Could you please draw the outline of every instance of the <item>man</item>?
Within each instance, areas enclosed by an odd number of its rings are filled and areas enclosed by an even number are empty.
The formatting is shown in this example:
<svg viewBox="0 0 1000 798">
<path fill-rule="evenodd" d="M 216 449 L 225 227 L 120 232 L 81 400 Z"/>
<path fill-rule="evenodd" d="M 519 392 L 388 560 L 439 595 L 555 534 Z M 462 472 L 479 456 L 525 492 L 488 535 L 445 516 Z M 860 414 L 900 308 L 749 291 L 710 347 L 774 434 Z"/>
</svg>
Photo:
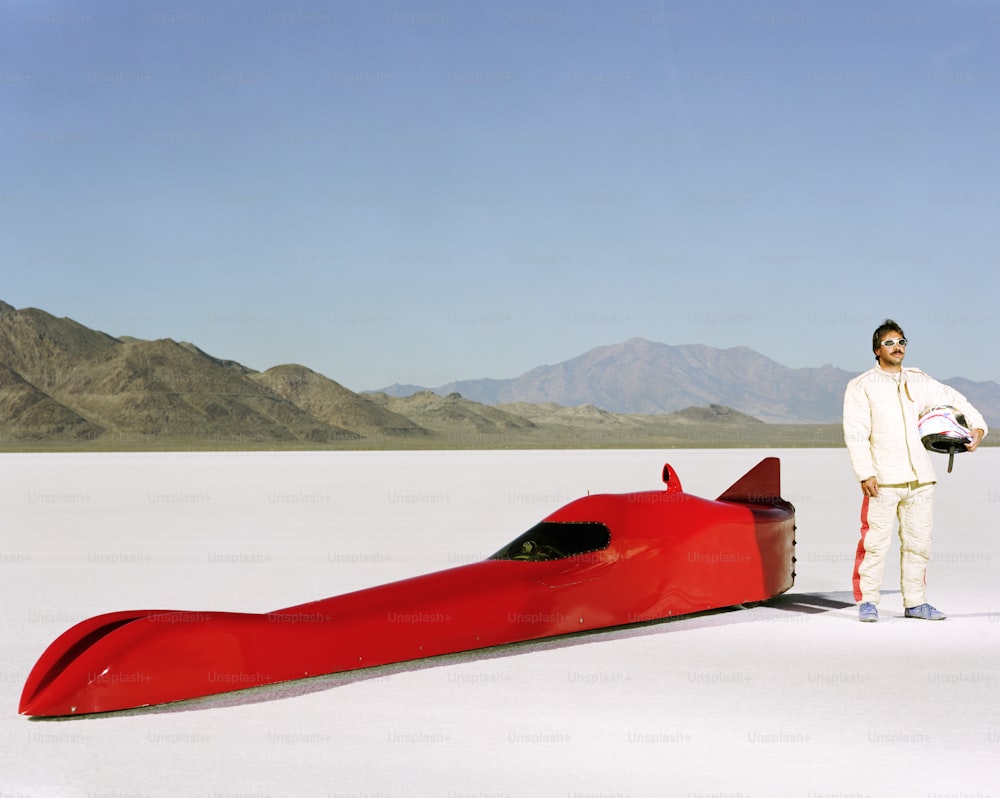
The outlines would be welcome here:
<svg viewBox="0 0 1000 798">
<path fill-rule="evenodd" d="M 936 479 L 930 458 L 918 431 L 918 417 L 927 408 L 950 405 L 963 414 L 971 431 L 971 440 L 964 448 L 974 452 L 989 430 L 983 418 L 961 393 L 914 368 L 902 368 L 907 342 L 900 325 L 888 319 L 875 330 L 872 341 L 877 366 L 849 381 L 844 397 L 843 428 L 851 462 L 862 491 L 861 538 L 858 544 L 853 579 L 854 597 L 859 606 L 860 621 L 877 622 L 882 576 L 894 526 L 898 520 L 901 545 L 901 586 L 905 617 L 932 620 L 943 620 L 945 615 L 925 601 L 925 574 L 931 543 L 933 492 Z"/>
</svg>

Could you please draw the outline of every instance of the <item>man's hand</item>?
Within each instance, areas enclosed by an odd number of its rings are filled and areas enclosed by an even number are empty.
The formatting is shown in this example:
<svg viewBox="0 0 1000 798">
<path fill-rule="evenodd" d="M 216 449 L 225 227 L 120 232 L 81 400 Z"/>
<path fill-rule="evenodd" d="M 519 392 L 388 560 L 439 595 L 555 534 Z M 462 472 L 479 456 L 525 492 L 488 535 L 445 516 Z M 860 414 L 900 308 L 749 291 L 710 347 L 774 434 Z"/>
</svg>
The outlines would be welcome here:
<svg viewBox="0 0 1000 798">
<path fill-rule="evenodd" d="M 973 440 L 965 446 L 966 450 L 970 452 L 975 451 L 978 447 L 983 438 L 985 433 L 982 429 L 977 428 L 970 431 L 972 432 Z"/>
<path fill-rule="evenodd" d="M 861 488 L 864 495 L 870 497 L 876 497 L 878 494 L 878 485 L 876 476 L 872 476 L 861 482 Z"/>
</svg>

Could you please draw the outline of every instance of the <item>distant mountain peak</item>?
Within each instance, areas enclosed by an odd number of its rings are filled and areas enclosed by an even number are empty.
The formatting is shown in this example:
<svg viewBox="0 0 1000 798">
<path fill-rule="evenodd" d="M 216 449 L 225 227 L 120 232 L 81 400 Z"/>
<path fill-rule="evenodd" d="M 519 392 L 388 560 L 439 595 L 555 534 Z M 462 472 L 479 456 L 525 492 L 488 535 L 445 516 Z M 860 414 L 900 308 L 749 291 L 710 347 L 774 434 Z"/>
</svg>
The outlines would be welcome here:
<svg viewBox="0 0 1000 798">
<path fill-rule="evenodd" d="M 789 368 L 744 345 L 720 349 L 703 344 L 662 344 L 637 336 L 618 343 L 600 346 L 557 364 L 538 366 L 513 379 L 458 380 L 432 389 L 441 395 L 456 391 L 469 399 L 491 405 L 536 404 L 550 402 L 567 408 L 588 404 L 616 413 L 649 415 L 679 412 L 691 407 L 723 406 L 768 423 L 840 423 L 845 385 L 855 375 L 827 363 L 818 368 Z M 966 393 L 988 418 L 1000 416 L 1000 385 L 988 383 Z M 426 388 L 415 386 L 395 386 L 384 391 L 401 397 Z"/>
</svg>

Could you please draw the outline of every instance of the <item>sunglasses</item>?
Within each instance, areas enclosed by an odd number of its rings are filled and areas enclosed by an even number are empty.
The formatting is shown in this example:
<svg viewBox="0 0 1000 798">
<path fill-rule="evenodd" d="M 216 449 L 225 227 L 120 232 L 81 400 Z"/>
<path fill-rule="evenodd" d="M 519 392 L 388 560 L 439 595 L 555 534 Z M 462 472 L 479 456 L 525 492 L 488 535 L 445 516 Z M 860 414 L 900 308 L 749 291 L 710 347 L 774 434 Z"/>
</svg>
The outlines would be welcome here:
<svg viewBox="0 0 1000 798">
<path fill-rule="evenodd" d="M 881 346 L 886 347 L 890 347 L 894 346 L 898 344 L 899 346 L 906 347 L 908 341 L 904 338 L 895 339 L 888 339 L 881 341 Z"/>
</svg>

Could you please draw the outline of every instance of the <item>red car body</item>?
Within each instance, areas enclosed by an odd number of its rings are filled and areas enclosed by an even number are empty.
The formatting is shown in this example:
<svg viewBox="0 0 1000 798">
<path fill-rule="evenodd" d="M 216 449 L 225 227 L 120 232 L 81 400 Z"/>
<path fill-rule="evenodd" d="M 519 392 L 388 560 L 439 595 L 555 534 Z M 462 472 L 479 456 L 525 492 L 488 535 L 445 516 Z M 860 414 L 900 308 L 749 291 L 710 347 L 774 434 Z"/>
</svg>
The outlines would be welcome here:
<svg viewBox="0 0 1000 798">
<path fill-rule="evenodd" d="M 24 685 L 19 712 L 31 716 L 66 716 L 122 710 L 207 696 L 246 688 L 578 632 L 646 622 L 765 600 L 788 590 L 794 582 L 795 507 L 780 497 L 780 464 L 776 458 L 766 458 L 714 501 L 686 494 L 671 466 L 664 466 L 665 490 L 588 496 L 564 505 L 487 560 L 266 613 L 142 610 L 104 614 L 79 623 L 57 638 L 40 657 Z"/>
</svg>

